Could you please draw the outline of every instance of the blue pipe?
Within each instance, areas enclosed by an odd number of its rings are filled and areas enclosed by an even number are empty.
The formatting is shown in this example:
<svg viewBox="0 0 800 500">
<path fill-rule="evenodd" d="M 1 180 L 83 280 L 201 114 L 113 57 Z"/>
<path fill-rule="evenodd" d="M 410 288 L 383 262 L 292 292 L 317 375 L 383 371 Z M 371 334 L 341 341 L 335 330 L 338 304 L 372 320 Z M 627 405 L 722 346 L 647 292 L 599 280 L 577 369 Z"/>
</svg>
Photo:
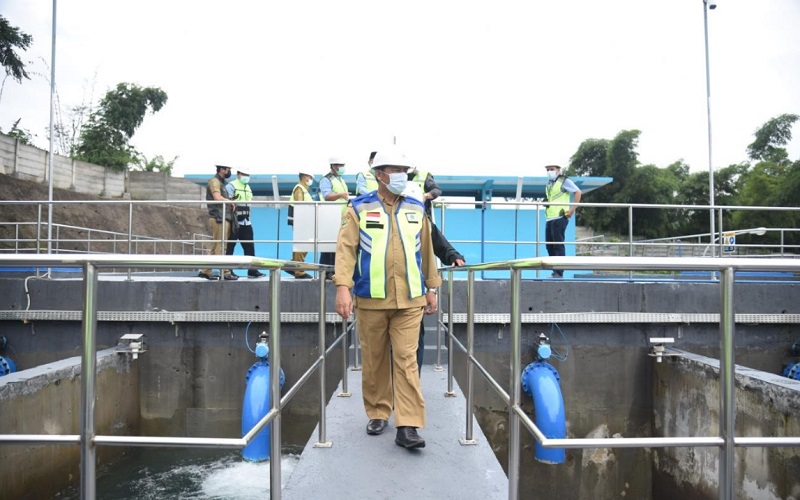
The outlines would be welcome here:
<svg viewBox="0 0 800 500">
<path fill-rule="evenodd" d="M 15 362 L 11 359 L 7 357 L 0 356 L 0 376 L 2 376 L 15 372 L 17 369 Z"/>
<path fill-rule="evenodd" d="M 242 413 L 242 437 L 251 430 L 271 409 L 270 390 L 270 375 L 269 362 L 265 355 L 250 367 L 246 376 L 246 385 Z M 242 455 L 245 460 L 253 462 L 260 462 L 270 459 L 270 430 L 271 424 L 267 424 L 243 450 Z M 281 368 L 280 375 L 280 385 L 283 389 L 285 374 Z"/>
<path fill-rule="evenodd" d="M 548 363 L 543 361 L 534 361 L 523 370 L 522 381 L 523 390 L 534 400 L 535 423 L 547 438 L 566 438 L 565 410 L 563 399 L 559 383 L 560 377 L 556 369 Z M 565 460 L 565 448 L 545 448 L 536 440 L 535 447 L 535 459 L 541 462 L 551 464 L 562 464 Z"/>
<path fill-rule="evenodd" d="M 796 363 L 794 364 L 790 364 L 785 368 L 783 372 L 783 376 L 800 381 L 800 363 Z"/>
</svg>

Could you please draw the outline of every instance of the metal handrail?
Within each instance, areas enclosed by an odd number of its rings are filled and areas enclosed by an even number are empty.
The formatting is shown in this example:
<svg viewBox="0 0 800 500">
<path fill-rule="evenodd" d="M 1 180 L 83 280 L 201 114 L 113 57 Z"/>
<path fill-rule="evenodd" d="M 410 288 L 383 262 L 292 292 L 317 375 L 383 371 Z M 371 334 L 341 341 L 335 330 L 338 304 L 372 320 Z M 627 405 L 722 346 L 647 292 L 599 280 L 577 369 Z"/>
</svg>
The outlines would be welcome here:
<svg viewBox="0 0 800 500">
<path fill-rule="evenodd" d="M 629 230 L 627 241 L 611 242 L 603 242 L 602 245 L 609 247 L 628 247 L 628 256 L 634 256 L 637 248 L 662 248 L 670 245 L 659 240 L 669 241 L 670 238 L 651 240 L 634 240 L 632 232 L 633 209 L 679 209 L 699 211 L 714 210 L 719 211 L 718 218 L 722 223 L 723 212 L 735 210 L 748 211 L 800 211 L 800 207 L 732 206 L 652 204 L 618 203 L 588 203 L 568 204 L 581 208 L 586 207 L 609 208 L 628 208 Z M 538 211 L 547 207 L 549 203 L 542 201 L 465 201 L 445 200 L 434 202 L 434 207 L 440 210 L 441 218 L 441 230 L 445 232 L 445 213 L 449 207 L 468 206 L 473 207 L 510 206 L 531 208 Z M 155 205 L 200 206 L 207 204 L 206 200 L 99 200 L 88 203 L 97 204 L 127 205 L 129 209 L 129 227 L 128 236 L 129 252 L 132 238 L 132 222 L 133 204 Z M 727 231 L 720 222 L 718 235 L 703 233 L 685 236 L 698 238 L 697 243 L 680 242 L 679 248 L 699 248 L 713 244 L 712 256 L 721 255 L 724 244 L 720 236 Z M 737 244 L 737 248 L 744 248 L 774 249 L 779 255 L 784 256 L 787 250 L 800 254 L 800 245 L 784 245 L 784 233 L 796 230 L 789 228 L 766 228 L 771 232 L 780 232 L 780 244 Z M 539 246 L 545 242 L 540 236 L 539 220 L 537 216 L 536 224 L 535 239 L 523 242 L 511 240 L 490 241 L 485 239 L 477 240 L 449 240 L 455 244 L 466 244 L 471 243 L 534 246 L 538 258 Z M 87 204 L 85 200 L 30 201 L 14 200 L 1 200 L 0 205 L 38 205 L 40 213 L 43 205 L 70 205 Z M 253 206 L 280 207 L 298 203 L 318 205 L 325 202 L 296 202 L 289 200 L 253 200 L 247 203 Z M 296 243 L 307 243 L 294 240 L 282 239 L 279 233 L 276 238 L 254 240 L 254 243 L 276 245 L 277 250 L 281 244 Z M 59 239 L 51 240 L 39 238 L 41 231 L 37 231 L 37 249 L 44 243 L 50 248 Z M 162 239 L 157 241 L 168 243 L 195 244 L 194 240 L 172 240 Z M 319 240 L 316 236 L 314 253 L 318 253 L 316 245 L 323 243 L 333 243 L 333 240 Z M 565 241 L 566 245 L 586 245 L 583 240 Z M 235 201 L 215 201 L 226 209 Z M 36 224 L 40 227 L 48 225 L 39 216 Z M 319 218 L 318 209 L 314 217 Z"/>
<path fill-rule="evenodd" d="M 217 256 L 101 255 L 69 256 L 16 254 L 12 255 L 0 255 L 0 265 L 11 267 L 73 267 L 83 269 L 84 297 L 82 316 L 83 348 L 81 358 L 81 408 L 80 431 L 78 435 L 16 434 L 0 434 L 0 444 L 81 445 L 80 480 L 81 498 L 92 500 L 96 497 L 96 446 L 156 446 L 165 447 L 244 448 L 263 427 L 271 423 L 271 456 L 279 458 L 281 451 L 281 412 L 303 384 L 309 380 L 315 371 L 319 372 L 320 392 L 320 419 L 319 444 L 324 447 L 332 446 L 325 436 L 325 365 L 327 357 L 335 345 L 341 342 L 345 360 L 347 345 L 342 340 L 346 334 L 345 328 L 329 349 L 325 349 L 325 273 L 331 270 L 330 266 L 249 257 Z M 271 384 L 270 389 L 271 409 L 256 425 L 241 438 L 192 438 L 149 436 L 116 436 L 95 434 L 94 412 L 96 368 L 97 294 L 98 274 L 99 269 L 120 267 L 137 268 L 182 267 L 195 268 L 199 266 L 269 269 L 270 275 L 270 318 L 280 318 L 280 274 L 283 269 L 320 271 L 319 357 L 284 395 L 280 398 L 280 321 L 270 321 L 269 351 L 272 356 L 270 367 Z M 281 460 L 270 460 L 270 499 L 281 499 Z M 346 388 L 347 369 L 345 365 L 343 372 L 343 383 Z"/>
<path fill-rule="evenodd" d="M 465 442 L 472 439 L 471 415 L 473 395 L 472 368 L 476 367 L 507 405 L 509 413 L 509 451 L 508 460 L 509 500 L 519 499 L 520 422 L 544 448 L 637 448 L 660 447 L 719 447 L 719 499 L 733 500 L 734 482 L 734 446 L 800 446 L 800 437 L 734 437 L 735 384 L 735 371 L 733 341 L 735 325 L 734 316 L 734 271 L 800 271 L 800 261 L 789 259 L 719 258 L 715 259 L 691 258 L 599 257 L 550 257 L 478 264 L 448 269 L 448 313 L 450 324 L 447 332 L 450 343 L 448 358 L 452 367 L 453 341 L 467 354 L 467 384 L 466 405 L 468 417 Z M 568 438 L 562 439 L 547 438 L 520 407 L 521 369 L 521 312 L 520 308 L 521 272 L 527 269 L 540 269 L 553 270 L 565 268 L 583 270 L 625 271 L 684 270 L 719 272 L 721 292 L 720 330 L 720 417 L 719 436 L 695 437 L 672 437 L 585 439 Z M 508 270 L 511 274 L 511 365 L 510 389 L 507 394 L 501 386 L 475 358 L 472 351 L 474 336 L 474 272 L 487 270 Z M 467 272 L 467 348 L 456 340 L 452 332 L 452 296 L 454 272 Z M 452 369 L 448 369 L 448 391 L 452 386 Z"/>
</svg>

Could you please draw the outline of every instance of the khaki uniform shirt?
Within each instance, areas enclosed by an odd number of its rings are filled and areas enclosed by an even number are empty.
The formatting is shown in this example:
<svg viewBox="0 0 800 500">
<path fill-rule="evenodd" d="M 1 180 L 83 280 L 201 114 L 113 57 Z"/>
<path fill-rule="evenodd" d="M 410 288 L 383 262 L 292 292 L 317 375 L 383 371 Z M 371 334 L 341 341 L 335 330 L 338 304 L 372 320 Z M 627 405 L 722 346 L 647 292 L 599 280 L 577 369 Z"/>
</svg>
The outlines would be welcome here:
<svg viewBox="0 0 800 500">
<path fill-rule="evenodd" d="M 353 306 L 364 309 L 402 309 L 414 307 L 426 306 L 427 302 L 425 295 L 411 299 L 406 274 L 404 252 L 397 224 L 394 220 L 391 226 L 391 233 L 387 248 L 385 267 L 386 271 L 386 299 L 355 297 Z M 343 217 L 337 240 L 334 283 L 338 286 L 344 285 L 351 289 L 354 285 L 353 277 L 360 237 L 359 221 L 353 207 L 349 203 Z M 427 217 L 422 217 L 423 223 L 420 236 L 421 240 L 422 270 L 427 288 L 439 287 L 442 281 L 437 269 L 431 239 L 431 229 Z M 388 214 L 394 214 L 396 206 L 393 202 L 380 196 Z"/>
</svg>

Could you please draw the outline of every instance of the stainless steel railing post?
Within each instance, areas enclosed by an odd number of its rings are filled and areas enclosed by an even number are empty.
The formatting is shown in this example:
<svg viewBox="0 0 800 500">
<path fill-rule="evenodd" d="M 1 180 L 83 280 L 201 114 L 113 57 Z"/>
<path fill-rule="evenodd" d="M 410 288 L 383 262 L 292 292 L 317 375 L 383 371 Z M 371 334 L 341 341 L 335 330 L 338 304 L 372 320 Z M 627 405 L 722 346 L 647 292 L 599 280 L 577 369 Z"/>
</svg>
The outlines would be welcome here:
<svg viewBox="0 0 800 500">
<path fill-rule="evenodd" d="M 719 500 L 733 500 L 735 493 L 734 480 L 735 438 L 735 383 L 734 344 L 735 328 L 734 299 L 734 269 L 729 267 L 720 272 L 721 307 L 720 316 L 720 382 L 719 386 L 720 396 L 720 436 L 724 441 L 719 453 Z"/>
<path fill-rule="evenodd" d="M 327 440 L 326 433 L 327 429 L 326 424 L 326 409 L 327 403 L 326 392 L 326 358 L 327 360 L 325 335 L 326 331 L 326 282 L 325 277 L 326 273 L 324 270 L 319 273 L 319 300 L 318 345 L 321 362 L 319 369 L 319 412 L 320 416 L 318 441 L 313 447 L 329 447 L 333 444 Z"/>
<path fill-rule="evenodd" d="M 466 408 L 466 431 L 465 438 L 461 440 L 461 444 L 476 444 L 473 435 L 473 402 L 474 380 L 474 369 L 473 365 L 474 351 L 474 270 L 470 269 L 468 272 L 467 297 L 467 383 Z"/>
<path fill-rule="evenodd" d="M 436 363 L 433 368 L 436 372 L 444 371 L 441 363 L 442 353 L 442 327 L 441 329 L 443 312 L 440 302 L 441 295 L 437 289 L 436 293 L 437 299 L 436 328 L 436 339 L 437 337 L 436 346 Z M 424 344 L 418 347 L 424 350 Z M 421 366 L 417 368 L 421 370 Z"/>
<path fill-rule="evenodd" d="M 132 239 L 133 217 L 133 202 L 129 203 L 128 226 L 128 236 L 127 234 L 128 242 L 128 254 L 131 254 L 132 246 Z M 127 273 L 127 280 L 132 282 L 132 271 L 129 266 Z"/>
<path fill-rule="evenodd" d="M 341 322 L 342 326 L 342 336 L 341 340 L 342 354 L 342 392 L 338 394 L 338 397 L 351 397 L 348 386 L 348 373 L 347 366 L 348 368 L 347 354 L 348 348 L 347 337 L 348 333 L 347 324 L 347 319 L 343 318 Z"/>
<path fill-rule="evenodd" d="M 453 327 L 454 323 L 453 314 L 453 272 L 451 269 L 448 273 L 449 278 L 447 283 L 448 289 L 448 332 L 447 336 L 448 348 L 448 364 L 447 387 L 446 397 L 455 397 L 453 382 Z"/>
<path fill-rule="evenodd" d="M 509 441 L 508 462 L 509 500 L 517 500 L 519 495 L 520 430 L 519 417 L 514 409 L 519 406 L 521 381 L 521 317 L 520 313 L 521 271 L 517 269 L 511 269 L 511 276 L 510 303 L 511 301 L 510 322 L 511 331 L 510 348 L 511 368 L 509 394 Z"/>
<path fill-rule="evenodd" d="M 94 441 L 95 433 L 94 413 L 95 403 L 96 351 L 97 303 L 97 267 L 88 261 L 83 267 L 84 276 L 83 297 L 83 345 L 81 365 L 81 422 L 79 431 L 81 451 L 80 484 L 82 500 L 93 500 L 96 495 L 96 449 Z"/>
<path fill-rule="evenodd" d="M 270 304 L 270 381 L 271 411 L 278 411 L 271 423 L 270 432 L 271 445 L 270 456 L 270 499 L 275 500 L 281 500 L 281 424 L 280 402 L 281 396 L 280 373 L 281 358 L 280 354 L 280 277 L 281 267 L 270 270 L 271 299 Z"/>
</svg>

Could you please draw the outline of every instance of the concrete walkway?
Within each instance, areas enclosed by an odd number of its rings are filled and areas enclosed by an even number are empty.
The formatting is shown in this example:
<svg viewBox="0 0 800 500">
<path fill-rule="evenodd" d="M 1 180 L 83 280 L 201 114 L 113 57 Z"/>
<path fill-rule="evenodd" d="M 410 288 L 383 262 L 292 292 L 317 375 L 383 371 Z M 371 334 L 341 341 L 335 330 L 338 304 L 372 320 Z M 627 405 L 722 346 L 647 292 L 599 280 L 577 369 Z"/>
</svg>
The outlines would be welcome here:
<svg viewBox="0 0 800 500">
<path fill-rule="evenodd" d="M 428 426 L 418 432 L 426 441 L 426 448 L 418 450 L 407 450 L 394 444 L 396 430 L 392 422 L 381 436 L 368 436 L 365 431 L 367 421 L 361 395 L 361 371 L 349 371 L 348 387 L 353 396 L 344 398 L 336 396 L 341 392 L 341 383 L 327 407 L 327 439 L 333 442 L 332 448 L 314 448 L 320 429 L 315 429 L 282 493 L 282 498 L 289 500 L 306 500 L 312 498 L 351 499 L 398 498 L 457 500 L 472 498 L 489 499 L 508 499 L 508 480 L 478 424 L 473 417 L 473 436 L 478 445 L 462 446 L 458 440 L 464 437 L 466 416 L 465 399 L 456 384 L 456 397 L 444 398 L 447 386 L 446 372 L 434 372 L 432 366 L 423 364 L 422 383 Z"/>
</svg>

